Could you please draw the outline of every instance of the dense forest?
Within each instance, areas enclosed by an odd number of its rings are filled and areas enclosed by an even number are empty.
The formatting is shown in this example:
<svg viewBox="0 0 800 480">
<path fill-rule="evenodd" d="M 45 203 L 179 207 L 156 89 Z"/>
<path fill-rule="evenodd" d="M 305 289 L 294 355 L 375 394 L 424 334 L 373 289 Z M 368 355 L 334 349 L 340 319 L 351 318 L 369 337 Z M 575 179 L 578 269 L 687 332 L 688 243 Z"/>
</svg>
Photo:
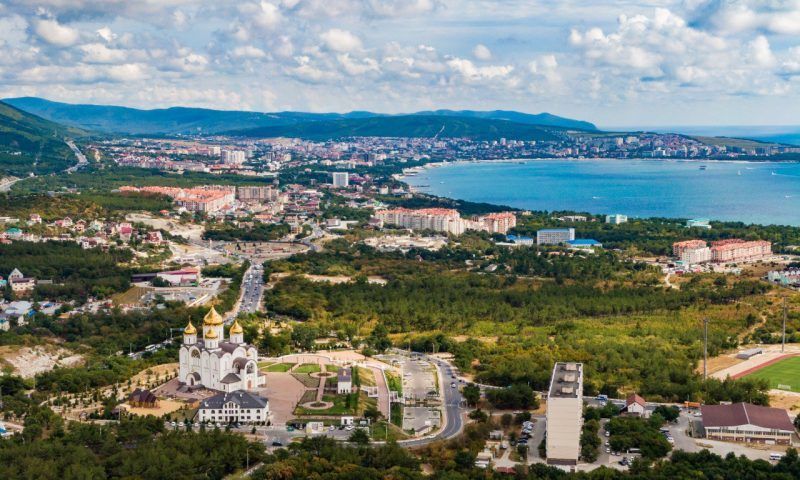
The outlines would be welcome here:
<svg viewBox="0 0 800 480">
<path fill-rule="evenodd" d="M 438 252 L 381 253 L 370 248 L 337 240 L 327 244 L 326 252 L 313 252 L 266 264 L 266 275 L 277 272 L 351 276 L 353 281 L 346 283 L 315 282 L 298 275 L 286 277 L 265 293 L 267 311 L 317 325 L 320 331 L 340 331 L 346 339 L 353 330 L 367 336 L 377 326 L 385 328 L 397 345 L 412 346 L 415 350 L 452 352 L 459 367 L 474 373 L 479 381 L 498 385 L 527 384 L 541 391 L 546 388 L 552 363 L 561 360 L 582 361 L 587 364 L 586 392 L 617 394 L 635 390 L 650 399 L 681 400 L 696 398 L 712 402 L 743 398 L 766 404 L 765 385 L 759 382 L 703 382 L 693 371 L 702 351 L 702 316 L 710 316 L 715 320 L 709 336 L 710 355 L 738 346 L 737 333 L 751 324 L 755 310 L 746 300 L 767 292 L 768 284 L 743 278 L 722 284 L 708 277 L 684 284 L 680 290 L 665 288 L 645 265 L 621 260 L 614 252 L 597 255 L 547 255 L 548 251 L 534 247 L 512 250 L 494 247 L 480 237 L 465 237 L 460 246 L 451 246 Z M 504 273 L 486 274 L 480 267 L 489 261 L 507 266 Z M 385 285 L 366 282 L 367 275 L 385 278 Z"/>
<path fill-rule="evenodd" d="M 46 223 L 69 216 L 74 220 L 82 219 L 86 220 L 101 219 L 119 219 L 129 212 L 140 211 L 156 212 L 171 208 L 172 201 L 167 197 L 153 194 L 129 192 L 125 193 L 107 193 L 61 194 L 56 196 L 42 195 L 16 196 L 5 194 L 0 194 L 0 211 L 5 215 L 25 221 L 33 213 L 39 214 Z"/>
<path fill-rule="evenodd" d="M 133 259 L 130 250 L 113 248 L 106 252 L 99 249 L 84 250 L 77 243 L 52 241 L 40 243 L 17 242 L 0 246 L 0 275 L 7 277 L 16 267 L 26 276 L 44 280 L 52 280 L 53 284 L 39 284 L 34 291 L 34 299 L 64 299 L 85 300 L 89 295 L 102 298 L 128 288 L 130 278 L 128 270 L 121 265 Z"/>
<path fill-rule="evenodd" d="M 53 418 L 42 412 L 31 416 L 26 421 L 25 434 L 0 441 L 0 479 L 60 480 L 128 478 L 151 479 L 220 479 L 245 467 L 248 461 L 255 464 L 265 456 L 263 444 L 249 442 L 241 435 L 215 430 L 195 432 L 166 430 L 163 420 L 153 417 L 123 419 L 120 423 L 101 425 L 72 423 L 66 429 L 58 417 Z"/>
</svg>

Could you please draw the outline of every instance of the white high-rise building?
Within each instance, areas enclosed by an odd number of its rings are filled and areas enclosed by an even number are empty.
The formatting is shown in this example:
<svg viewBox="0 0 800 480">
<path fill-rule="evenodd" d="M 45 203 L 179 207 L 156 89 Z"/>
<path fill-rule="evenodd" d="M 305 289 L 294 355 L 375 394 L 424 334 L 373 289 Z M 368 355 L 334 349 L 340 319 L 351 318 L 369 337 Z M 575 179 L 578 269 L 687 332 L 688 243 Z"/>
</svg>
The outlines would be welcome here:
<svg viewBox="0 0 800 480">
<path fill-rule="evenodd" d="M 568 470 L 574 470 L 580 455 L 580 440 L 583 422 L 583 367 L 581 363 L 559 362 L 554 365 L 548 394 L 546 420 L 546 448 L 547 464 Z"/>
<path fill-rule="evenodd" d="M 537 231 L 537 245 L 559 245 L 570 241 L 575 240 L 575 228 L 558 228 L 556 229 L 544 229 Z"/>
<path fill-rule="evenodd" d="M 244 151 L 236 150 L 222 150 L 222 160 L 224 164 L 241 164 L 245 162 L 246 156 Z"/>
<path fill-rule="evenodd" d="M 334 172 L 332 175 L 332 180 L 334 188 L 345 188 L 349 186 L 349 172 Z"/>
</svg>

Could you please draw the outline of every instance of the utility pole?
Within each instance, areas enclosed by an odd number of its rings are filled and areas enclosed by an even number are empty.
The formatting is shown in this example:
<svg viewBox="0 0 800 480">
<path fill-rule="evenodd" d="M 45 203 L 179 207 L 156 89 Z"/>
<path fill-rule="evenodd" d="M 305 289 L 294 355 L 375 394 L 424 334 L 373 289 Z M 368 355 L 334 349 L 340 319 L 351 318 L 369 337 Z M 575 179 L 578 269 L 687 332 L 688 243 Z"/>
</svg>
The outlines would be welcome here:
<svg viewBox="0 0 800 480">
<path fill-rule="evenodd" d="M 783 311 L 782 334 L 782 344 L 781 351 L 783 354 L 785 350 L 786 336 L 786 328 L 787 314 L 786 295 L 783 298 Z"/>
<path fill-rule="evenodd" d="M 703 372 L 704 380 L 707 380 L 707 371 L 708 339 L 708 322 L 709 322 L 708 318 L 703 318 L 704 328 L 704 357 Z"/>
</svg>

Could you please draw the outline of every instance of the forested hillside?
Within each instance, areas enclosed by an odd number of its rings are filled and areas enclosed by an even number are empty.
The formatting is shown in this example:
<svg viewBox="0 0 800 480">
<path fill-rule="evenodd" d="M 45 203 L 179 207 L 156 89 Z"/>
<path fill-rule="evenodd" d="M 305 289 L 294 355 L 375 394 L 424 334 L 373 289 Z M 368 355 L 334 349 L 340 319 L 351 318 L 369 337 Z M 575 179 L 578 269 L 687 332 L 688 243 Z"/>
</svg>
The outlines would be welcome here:
<svg viewBox="0 0 800 480">
<path fill-rule="evenodd" d="M 33 173 L 40 175 L 61 171 L 76 163 L 75 156 L 63 140 L 67 137 L 75 137 L 85 134 L 80 130 L 63 126 L 22 111 L 0 101 L 0 175 L 24 176 Z"/>
</svg>

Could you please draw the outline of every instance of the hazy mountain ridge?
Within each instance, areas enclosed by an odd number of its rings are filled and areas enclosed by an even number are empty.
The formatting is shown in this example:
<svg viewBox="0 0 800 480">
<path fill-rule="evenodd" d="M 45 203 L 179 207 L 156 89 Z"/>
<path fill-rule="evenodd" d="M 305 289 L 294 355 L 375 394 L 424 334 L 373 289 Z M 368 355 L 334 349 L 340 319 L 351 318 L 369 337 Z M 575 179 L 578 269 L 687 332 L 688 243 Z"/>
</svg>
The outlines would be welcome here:
<svg viewBox="0 0 800 480">
<path fill-rule="evenodd" d="M 34 97 L 20 97 L 3 100 L 7 103 L 20 109 L 58 123 L 107 133 L 148 134 L 182 134 L 199 133 L 210 134 L 230 131 L 298 125 L 313 122 L 376 118 L 438 117 L 508 121 L 523 124 L 590 130 L 596 130 L 595 126 L 588 122 L 559 117 L 548 113 L 532 114 L 510 111 L 463 111 L 441 110 L 400 115 L 392 115 L 362 111 L 339 113 L 276 112 L 268 113 L 241 111 L 230 111 L 198 108 L 174 107 L 163 109 L 143 110 L 126 107 L 53 102 L 45 99 Z M 305 126 L 299 130 L 309 130 Z"/>
</svg>

